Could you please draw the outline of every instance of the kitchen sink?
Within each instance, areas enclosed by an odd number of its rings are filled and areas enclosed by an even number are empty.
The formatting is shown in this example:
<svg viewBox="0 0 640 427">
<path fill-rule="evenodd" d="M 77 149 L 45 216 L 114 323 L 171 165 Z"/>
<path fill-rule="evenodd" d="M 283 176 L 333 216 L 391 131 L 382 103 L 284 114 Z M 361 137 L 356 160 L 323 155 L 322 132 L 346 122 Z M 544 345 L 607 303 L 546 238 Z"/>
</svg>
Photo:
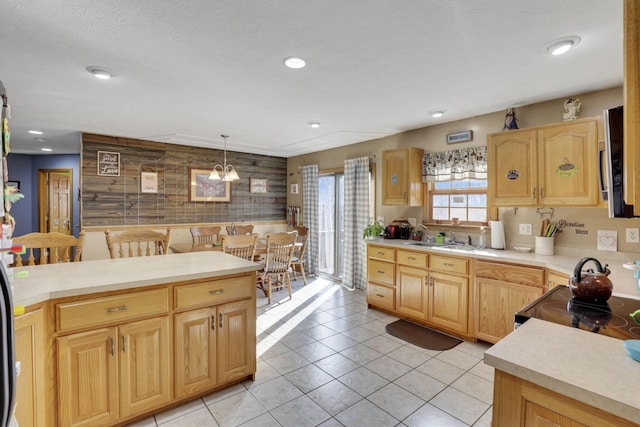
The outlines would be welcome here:
<svg viewBox="0 0 640 427">
<path fill-rule="evenodd" d="M 411 241 L 403 243 L 406 245 L 419 246 L 423 247 L 442 248 L 465 250 L 469 251 L 479 249 L 475 246 L 466 244 L 459 242 L 447 242 L 443 243 L 420 241 Z"/>
</svg>

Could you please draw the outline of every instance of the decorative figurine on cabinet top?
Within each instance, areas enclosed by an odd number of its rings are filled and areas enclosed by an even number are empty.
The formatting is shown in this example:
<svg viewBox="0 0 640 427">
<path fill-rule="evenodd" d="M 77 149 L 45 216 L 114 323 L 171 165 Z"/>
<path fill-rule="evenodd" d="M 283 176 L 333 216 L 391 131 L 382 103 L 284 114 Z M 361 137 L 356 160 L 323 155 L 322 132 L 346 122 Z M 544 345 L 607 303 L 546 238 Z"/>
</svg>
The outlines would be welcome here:
<svg viewBox="0 0 640 427">
<path fill-rule="evenodd" d="M 581 100 L 578 98 L 570 98 L 564 101 L 564 109 L 565 111 L 563 115 L 563 120 L 566 121 L 574 120 L 578 118 L 578 114 L 581 108 Z"/>
<path fill-rule="evenodd" d="M 511 107 L 509 107 L 506 111 L 504 125 L 503 130 L 507 130 L 518 129 L 517 120 L 516 118 L 515 109 Z"/>
</svg>

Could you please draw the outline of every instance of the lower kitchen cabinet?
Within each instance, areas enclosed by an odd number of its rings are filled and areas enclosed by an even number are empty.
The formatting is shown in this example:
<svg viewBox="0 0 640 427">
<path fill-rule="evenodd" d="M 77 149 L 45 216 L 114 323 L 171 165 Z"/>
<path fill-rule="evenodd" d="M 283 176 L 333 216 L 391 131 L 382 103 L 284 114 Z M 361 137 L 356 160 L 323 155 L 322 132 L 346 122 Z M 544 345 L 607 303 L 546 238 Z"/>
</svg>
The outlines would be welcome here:
<svg viewBox="0 0 640 427">
<path fill-rule="evenodd" d="M 417 319 L 425 320 L 427 317 L 427 306 L 428 294 L 429 274 L 426 270 L 400 265 L 397 268 L 397 281 L 398 285 L 397 312 Z"/>
<path fill-rule="evenodd" d="M 625 427 L 636 426 L 636 424 L 558 393 L 496 369 L 494 385 L 494 398 L 492 422 L 493 427 L 510 427 L 514 426 L 531 427 L 544 427 L 548 426 L 569 427 Z"/>
<path fill-rule="evenodd" d="M 61 426 L 90 426 L 115 424 L 120 418 L 125 418 L 157 408 L 170 401 L 170 386 L 168 318 L 166 317 L 149 319 L 119 326 L 84 332 L 58 338 L 58 394 L 59 422 Z"/>
<path fill-rule="evenodd" d="M 15 414 L 19 426 L 45 426 L 49 421 L 46 412 L 44 397 L 46 393 L 46 365 L 46 350 L 43 309 L 38 309 L 32 312 L 16 317 L 14 325 L 15 352 L 16 360 L 19 364 L 19 373 L 17 377 L 16 398 L 17 404 Z"/>
<path fill-rule="evenodd" d="M 569 275 L 552 270 L 547 270 L 547 285 L 546 292 L 556 287 L 561 285 L 568 286 L 570 276 Z"/>
<path fill-rule="evenodd" d="M 546 289 L 544 285 L 544 269 L 501 263 L 477 261 L 475 271 L 473 314 L 473 336 L 488 342 L 495 343 L 514 330 L 514 313 L 542 295 Z"/>
<path fill-rule="evenodd" d="M 463 334 L 467 334 L 468 330 L 468 278 L 449 274 L 445 274 L 437 272 L 430 272 L 431 282 L 429 287 L 428 310 L 427 321 L 432 324 L 453 331 Z"/>
</svg>

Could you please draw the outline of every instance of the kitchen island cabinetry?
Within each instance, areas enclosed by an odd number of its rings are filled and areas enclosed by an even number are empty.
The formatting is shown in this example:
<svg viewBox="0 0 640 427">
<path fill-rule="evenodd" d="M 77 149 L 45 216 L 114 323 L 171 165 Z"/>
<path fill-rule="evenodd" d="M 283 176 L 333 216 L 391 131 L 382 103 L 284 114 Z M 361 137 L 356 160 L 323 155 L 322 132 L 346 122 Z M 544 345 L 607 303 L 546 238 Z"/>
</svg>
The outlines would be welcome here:
<svg viewBox="0 0 640 427">
<path fill-rule="evenodd" d="M 505 263 L 482 261 L 478 260 L 475 264 L 475 273 L 473 313 L 473 336 L 494 344 L 514 330 L 514 315 L 516 311 L 538 298 L 545 292 L 544 277 L 545 273 L 544 269 L 523 266 Z"/>
<path fill-rule="evenodd" d="M 495 206 L 598 206 L 597 164 L 598 156 L 597 119 L 582 119 L 540 127 L 488 134 L 488 204 Z"/>
<path fill-rule="evenodd" d="M 383 151 L 382 160 L 382 205 L 399 205 L 422 206 L 423 199 L 422 178 L 422 163 L 424 150 L 420 148 L 411 147 L 407 148 Z"/>
<path fill-rule="evenodd" d="M 16 379 L 17 383 L 16 408 L 15 416 L 19 426 L 44 426 L 48 421 L 45 401 L 38 396 L 44 396 L 46 388 L 45 380 L 46 364 L 46 349 L 44 319 L 44 310 L 40 308 L 31 312 L 19 316 L 15 318 L 14 328 L 16 361 L 19 362 L 19 373 Z"/>
</svg>

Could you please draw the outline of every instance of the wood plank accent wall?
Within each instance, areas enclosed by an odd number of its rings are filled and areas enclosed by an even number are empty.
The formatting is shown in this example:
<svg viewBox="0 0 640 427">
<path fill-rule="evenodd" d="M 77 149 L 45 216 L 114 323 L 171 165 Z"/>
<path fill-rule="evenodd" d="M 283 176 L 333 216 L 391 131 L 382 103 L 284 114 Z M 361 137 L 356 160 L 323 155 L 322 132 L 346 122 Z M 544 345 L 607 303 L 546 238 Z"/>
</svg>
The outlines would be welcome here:
<svg viewBox="0 0 640 427">
<path fill-rule="evenodd" d="M 223 164 L 223 150 L 194 147 L 117 137 L 91 134 L 82 134 L 81 194 L 83 226 L 182 224 L 210 222 L 234 222 L 286 220 L 287 187 L 286 183 L 287 163 L 285 158 L 227 151 L 227 164 L 232 164 L 242 179 L 231 183 L 231 202 L 189 202 L 189 168 L 211 169 L 215 163 Z M 120 153 L 120 176 L 98 176 L 97 171 L 97 151 L 108 151 Z M 156 172 L 158 176 L 158 193 L 140 193 L 140 172 Z M 267 193 L 249 193 L 249 180 L 251 178 L 268 178 Z"/>
</svg>

